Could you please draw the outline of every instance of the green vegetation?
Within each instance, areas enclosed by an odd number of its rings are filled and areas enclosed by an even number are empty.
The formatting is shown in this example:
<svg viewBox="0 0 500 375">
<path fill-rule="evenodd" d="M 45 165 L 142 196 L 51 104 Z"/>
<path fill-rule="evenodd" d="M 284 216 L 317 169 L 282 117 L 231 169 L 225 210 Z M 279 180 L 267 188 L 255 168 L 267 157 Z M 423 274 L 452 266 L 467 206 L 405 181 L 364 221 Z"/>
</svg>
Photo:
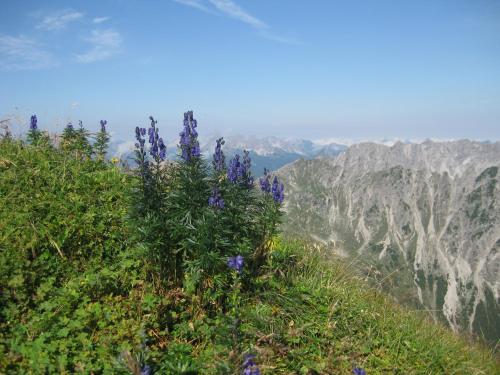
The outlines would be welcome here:
<svg viewBox="0 0 500 375">
<path fill-rule="evenodd" d="M 73 131 L 59 147 L 51 146 L 48 138 L 36 132 L 31 144 L 8 138 L 0 140 L 0 373 L 13 374 L 70 373 L 145 374 L 147 364 L 157 374 L 239 374 L 245 353 L 256 354 L 255 361 L 263 374 L 348 374 L 355 367 L 364 367 L 368 374 L 390 373 L 401 374 L 490 374 L 498 372 L 498 364 L 487 350 L 467 343 L 444 328 L 398 306 L 354 277 L 348 267 L 324 251 L 299 242 L 289 243 L 279 238 L 273 230 L 278 214 L 272 201 L 249 191 L 242 196 L 245 186 L 224 185 L 223 179 L 213 180 L 201 164 L 165 171 L 151 169 L 149 180 L 104 162 L 103 151 L 94 154 L 84 130 Z M 181 195 L 181 189 L 191 178 L 200 194 L 211 194 L 210 184 L 219 181 L 231 221 L 207 205 L 206 197 Z M 241 274 L 227 268 L 223 254 L 241 254 L 249 260 Z M 188 220 L 181 207 L 192 206 Z M 252 211 L 240 210 L 244 202 Z M 208 245 L 213 251 L 200 254 Z M 258 234 L 260 241 L 251 240 Z"/>
<path fill-rule="evenodd" d="M 493 166 L 486 169 L 476 178 L 476 182 L 480 182 L 482 180 L 486 178 L 495 178 L 497 175 L 498 171 L 498 167 L 497 166 Z"/>
<path fill-rule="evenodd" d="M 497 324 L 495 324 L 495 318 L 500 312 L 500 303 L 494 296 L 493 292 L 488 285 L 485 285 L 485 294 L 486 300 L 480 302 L 476 308 L 475 318 L 473 324 L 475 329 L 483 334 L 486 340 L 489 340 L 493 344 L 495 344 L 495 338 L 499 336 L 500 332 Z"/>
<path fill-rule="evenodd" d="M 423 289 L 426 287 L 426 280 L 424 271 L 422 269 L 418 269 L 416 273 L 416 281 L 420 288 Z"/>
<path fill-rule="evenodd" d="M 468 218 L 472 221 L 476 220 L 485 226 L 485 227 L 490 226 L 493 221 L 493 203 L 495 199 L 495 189 L 497 182 L 496 178 L 498 167 L 491 167 L 484 170 L 476 180 L 476 183 L 480 185 L 467 195 L 467 204 L 466 213 Z M 476 239 L 480 237 L 483 232 L 481 231 L 473 235 Z"/>
<path fill-rule="evenodd" d="M 133 249 L 127 241 L 130 236 L 124 219 L 127 211 L 126 196 L 131 178 L 114 167 L 99 164 L 88 158 L 49 147 L 47 143 L 28 145 L 16 140 L 5 139 L 0 141 L 0 255 L 0 373 L 41 373 L 94 368 L 111 369 L 112 357 L 120 345 L 134 342 L 133 319 L 140 325 L 142 317 L 137 315 L 131 293 L 136 282 L 141 281 L 135 274 L 139 264 L 132 257 Z"/>
<path fill-rule="evenodd" d="M 438 316 L 445 324 L 446 320 L 446 319 L 443 313 L 442 314 L 442 309 L 444 304 L 448 286 L 447 281 L 443 276 L 436 276 L 434 277 L 436 292 L 436 309 L 439 310 L 438 315 Z"/>
</svg>

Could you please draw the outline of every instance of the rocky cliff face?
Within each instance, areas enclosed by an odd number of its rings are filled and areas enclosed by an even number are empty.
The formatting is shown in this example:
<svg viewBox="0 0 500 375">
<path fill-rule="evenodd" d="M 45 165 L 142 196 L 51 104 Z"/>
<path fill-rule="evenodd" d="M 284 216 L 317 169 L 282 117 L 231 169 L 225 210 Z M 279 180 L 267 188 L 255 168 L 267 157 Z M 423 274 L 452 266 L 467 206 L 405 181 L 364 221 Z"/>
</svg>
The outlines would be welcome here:
<svg viewBox="0 0 500 375">
<path fill-rule="evenodd" d="M 494 342 L 500 338 L 500 189 L 499 184 L 500 142 L 488 144 L 468 141 L 445 142 L 441 143 L 428 141 L 421 144 L 409 144 L 397 143 L 391 147 L 370 143 L 363 143 L 352 146 L 336 158 L 319 158 L 312 160 L 299 160 L 278 171 L 285 181 L 287 196 L 286 203 L 287 219 L 284 225 L 285 233 L 309 237 L 330 245 L 338 253 L 356 259 L 362 272 L 374 279 L 401 302 L 415 304 L 430 311 L 434 317 L 447 323 L 456 331 L 463 330 L 477 333 Z"/>
</svg>

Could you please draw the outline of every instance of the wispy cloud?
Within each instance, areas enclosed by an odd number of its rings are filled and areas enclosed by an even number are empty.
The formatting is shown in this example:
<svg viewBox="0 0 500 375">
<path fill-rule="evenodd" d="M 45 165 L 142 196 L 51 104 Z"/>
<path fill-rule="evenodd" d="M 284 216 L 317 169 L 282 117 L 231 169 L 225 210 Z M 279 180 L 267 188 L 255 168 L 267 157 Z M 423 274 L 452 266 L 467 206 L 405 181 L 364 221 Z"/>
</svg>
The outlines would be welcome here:
<svg viewBox="0 0 500 375">
<path fill-rule="evenodd" d="M 64 29 L 68 24 L 77 20 L 83 17 L 84 15 L 83 13 L 75 11 L 68 9 L 64 9 L 45 16 L 41 22 L 36 26 L 37 29 L 48 30 L 57 30 Z"/>
<path fill-rule="evenodd" d="M 32 70 L 41 69 L 51 67 L 57 65 L 52 54 L 43 49 L 43 46 L 34 40 L 21 35 L 16 37 L 2 34 L 0 34 L 0 69 L 9 71 Z"/>
<path fill-rule="evenodd" d="M 119 52 L 122 42 L 122 38 L 119 32 L 111 29 L 105 30 L 93 30 L 91 37 L 84 39 L 93 46 L 91 49 L 85 53 L 76 56 L 78 61 L 82 63 L 89 63 L 107 59 L 113 56 Z"/>
<path fill-rule="evenodd" d="M 111 18 L 109 17 L 98 17 L 94 18 L 92 22 L 95 24 L 99 24 L 105 22 Z"/>
<path fill-rule="evenodd" d="M 187 6 L 192 7 L 205 12 L 210 13 L 214 13 L 204 4 L 203 0 L 173 0 L 174 2 Z"/>
<path fill-rule="evenodd" d="M 175 2 L 183 5 L 192 7 L 205 12 L 214 14 L 223 15 L 235 19 L 248 25 L 255 29 L 258 35 L 264 38 L 283 44 L 301 44 L 297 39 L 280 36 L 271 31 L 271 27 L 266 23 L 245 10 L 235 2 L 231 0 L 172 0 Z"/>
<path fill-rule="evenodd" d="M 270 27 L 263 22 L 247 12 L 231 0 L 209 0 L 211 4 L 224 14 L 228 16 L 241 21 L 257 29 L 266 29 Z"/>
<path fill-rule="evenodd" d="M 295 45 L 300 45 L 303 43 L 298 39 L 290 37 L 286 37 L 274 34 L 268 30 L 260 30 L 258 34 L 262 37 L 272 41 L 284 44 Z"/>
</svg>

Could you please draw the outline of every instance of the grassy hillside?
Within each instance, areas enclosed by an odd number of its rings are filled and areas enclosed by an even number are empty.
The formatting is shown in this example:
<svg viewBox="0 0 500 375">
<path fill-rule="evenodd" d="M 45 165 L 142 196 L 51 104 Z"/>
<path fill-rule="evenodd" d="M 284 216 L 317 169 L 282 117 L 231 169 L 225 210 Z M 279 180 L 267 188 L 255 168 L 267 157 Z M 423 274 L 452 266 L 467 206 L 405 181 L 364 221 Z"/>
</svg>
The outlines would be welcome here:
<svg viewBox="0 0 500 375">
<path fill-rule="evenodd" d="M 467 343 L 447 330 L 397 306 L 352 276 L 348 267 L 321 250 L 274 237 L 268 257 L 260 272 L 251 281 L 224 297 L 215 296 L 208 306 L 198 294 L 190 291 L 189 282 L 182 285 L 160 282 L 149 257 L 148 247 L 137 230 L 137 223 L 129 218 L 131 199 L 136 192 L 137 178 L 120 170 L 117 166 L 94 160 L 73 150 L 56 149 L 45 144 L 29 145 L 17 140 L 2 139 L 0 147 L 0 373 L 13 374 L 24 373 L 149 374 L 241 374 L 245 354 L 255 354 L 253 373 L 272 374 L 349 374 L 356 368 L 364 368 L 367 374 L 391 373 L 402 374 L 493 374 L 500 370 L 492 355 L 485 349 Z M 217 295 L 218 277 L 206 279 L 207 288 Z"/>
</svg>

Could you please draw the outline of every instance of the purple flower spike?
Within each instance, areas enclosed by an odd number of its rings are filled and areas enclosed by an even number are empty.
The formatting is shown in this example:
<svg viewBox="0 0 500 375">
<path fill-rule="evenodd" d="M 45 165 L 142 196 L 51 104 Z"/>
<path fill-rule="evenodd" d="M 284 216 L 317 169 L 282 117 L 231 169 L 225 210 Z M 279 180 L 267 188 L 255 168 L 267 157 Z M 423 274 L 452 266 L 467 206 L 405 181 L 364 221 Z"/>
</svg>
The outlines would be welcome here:
<svg viewBox="0 0 500 375">
<path fill-rule="evenodd" d="M 135 146 L 142 155 L 145 155 L 145 149 L 144 147 L 145 143 L 145 139 L 143 138 L 146 132 L 146 130 L 147 129 L 143 128 L 136 127 L 135 131 L 136 135 L 136 140 L 139 142 L 135 143 Z"/>
<path fill-rule="evenodd" d="M 181 158 L 188 162 L 201 156 L 201 152 L 198 140 L 198 134 L 196 130 L 197 125 L 197 121 L 193 117 L 193 111 L 189 111 L 184 114 L 184 126 L 183 130 L 180 134 L 180 138 L 179 145 L 181 149 Z"/>
<path fill-rule="evenodd" d="M 194 145 L 191 151 L 191 157 L 194 158 L 199 158 L 201 155 L 201 150 L 199 146 L 200 145 Z"/>
<path fill-rule="evenodd" d="M 159 130 L 156 126 L 157 122 L 151 115 L 150 118 L 151 124 L 148 130 L 149 142 L 151 144 L 149 154 L 158 162 L 165 160 L 166 156 L 166 146 L 164 143 L 163 139 L 159 137 Z M 145 133 L 145 128 L 144 131 Z"/>
<path fill-rule="evenodd" d="M 245 358 L 242 366 L 245 368 L 250 366 L 254 366 L 255 364 L 255 362 L 253 361 L 256 357 L 256 356 L 252 354 L 248 354 L 244 356 L 246 357 Z"/>
<path fill-rule="evenodd" d="M 271 187 L 270 180 L 271 174 L 270 176 L 269 172 L 265 167 L 264 172 L 264 176 L 259 179 L 259 182 L 261 190 L 266 193 L 270 193 L 271 191 Z"/>
<path fill-rule="evenodd" d="M 239 255 L 237 256 L 236 256 L 228 258 L 227 264 L 229 268 L 233 269 L 237 272 L 239 273 L 242 271 L 244 263 L 244 259 L 243 256 Z"/>
<path fill-rule="evenodd" d="M 145 365 L 141 368 L 141 375 L 150 375 L 154 372 L 152 372 L 152 368 L 148 365 L 147 364 Z"/>
<path fill-rule="evenodd" d="M 224 201 L 218 188 L 217 187 L 213 189 L 212 194 L 209 199 L 208 201 L 209 205 L 215 208 L 222 209 L 224 208 Z"/>
<path fill-rule="evenodd" d="M 149 138 L 149 142 L 150 144 L 154 144 L 155 129 L 153 128 L 149 128 L 148 131 Z"/>
<path fill-rule="evenodd" d="M 279 183 L 278 179 L 275 175 L 272 186 L 271 191 L 273 195 L 273 198 L 276 203 L 282 203 L 284 199 L 284 188 L 283 183 Z"/>
<path fill-rule="evenodd" d="M 353 372 L 354 375 L 366 375 L 366 371 L 362 368 L 357 367 L 355 368 L 354 368 L 352 372 Z"/>
<path fill-rule="evenodd" d="M 251 167 L 251 159 L 249 156 L 249 151 L 245 150 L 244 149 L 243 163 L 242 167 L 242 172 L 245 173 L 249 171 Z"/>
<path fill-rule="evenodd" d="M 162 138 L 159 138 L 158 142 L 159 150 L 160 148 L 159 156 L 162 161 L 165 160 L 166 156 L 166 151 L 167 149 Z"/>
<path fill-rule="evenodd" d="M 244 150 L 243 160 L 240 163 L 240 155 L 236 154 L 230 162 L 227 172 L 227 176 L 229 181 L 233 183 L 238 183 L 243 186 L 250 188 L 253 186 L 253 178 L 250 171 L 251 161 L 249 155 L 249 151 Z"/>
<path fill-rule="evenodd" d="M 101 132 L 105 133 L 106 131 L 106 127 L 107 121 L 105 120 L 100 120 Z"/>
<path fill-rule="evenodd" d="M 37 117 L 36 115 L 32 115 L 31 117 L 30 124 L 30 130 L 37 130 Z"/>
<path fill-rule="evenodd" d="M 240 156 L 237 154 L 231 159 L 227 173 L 228 180 L 232 182 L 232 183 L 236 183 L 238 179 L 239 173 L 241 169 Z"/>
<path fill-rule="evenodd" d="M 254 180 L 252 176 L 250 171 L 251 167 L 251 159 L 249 156 L 249 151 L 245 150 L 244 149 L 244 153 L 243 160 L 241 174 L 244 179 L 244 181 L 248 187 L 252 187 L 253 185 Z"/>
<path fill-rule="evenodd" d="M 245 375 L 260 375 L 260 371 L 255 362 L 254 363 L 255 355 L 247 354 L 245 357 L 242 367 L 243 367 L 243 370 L 242 374 Z"/>
<path fill-rule="evenodd" d="M 222 146 L 225 142 L 223 138 L 222 137 L 216 140 L 216 146 L 215 151 L 213 155 L 213 159 L 212 163 L 215 171 L 220 172 L 224 170 L 225 168 L 225 156 L 222 150 Z"/>
</svg>

